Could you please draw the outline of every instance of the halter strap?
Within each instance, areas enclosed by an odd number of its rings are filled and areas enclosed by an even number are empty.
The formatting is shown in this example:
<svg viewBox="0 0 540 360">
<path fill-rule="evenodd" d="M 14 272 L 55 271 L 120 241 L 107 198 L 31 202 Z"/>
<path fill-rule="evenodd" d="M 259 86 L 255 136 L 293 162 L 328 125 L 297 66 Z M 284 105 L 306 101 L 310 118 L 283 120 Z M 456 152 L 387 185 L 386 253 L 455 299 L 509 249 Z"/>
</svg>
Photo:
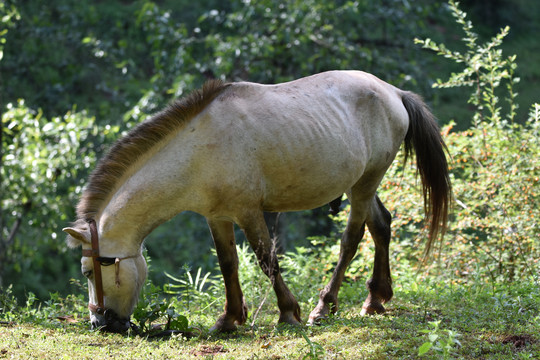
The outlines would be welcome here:
<svg viewBox="0 0 540 360">
<path fill-rule="evenodd" d="M 88 303 L 88 308 L 92 311 L 101 315 L 105 314 L 106 309 L 104 305 L 104 297 L 102 277 L 101 266 L 111 266 L 114 262 L 115 268 L 115 283 L 118 288 L 120 286 L 119 273 L 120 266 L 120 261 L 139 256 L 138 254 L 124 257 L 123 258 L 115 257 L 100 257 L 99 250 L 99 241 L 97 227 L 96 223 L 94 219 L 87 220 L 90 228 L 92 249 L 82 249 L 82 257 L 91 257 L 93 262 L 95 285 L 98 304 Z"/>
</svg>

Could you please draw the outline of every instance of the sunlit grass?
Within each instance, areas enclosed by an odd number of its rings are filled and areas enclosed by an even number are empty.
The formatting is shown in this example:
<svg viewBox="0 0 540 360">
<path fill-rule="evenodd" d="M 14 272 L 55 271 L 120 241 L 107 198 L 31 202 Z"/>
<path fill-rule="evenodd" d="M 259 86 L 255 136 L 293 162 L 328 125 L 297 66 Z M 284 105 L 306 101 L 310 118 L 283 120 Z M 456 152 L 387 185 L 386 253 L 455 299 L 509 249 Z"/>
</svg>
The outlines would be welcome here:
<svg viewBox="0 0 540 360">
<path fill-rule="evenodd" d="M 360 317 L 361 305 L 366 292 L 362 281 L 349 281 L 340 297 L 341 303 L 340 311 L 319 326 L 311 327 L 276 326 L 277 313 L 273 294 L 269 295 L 256 318 L 251 313 L 247 323 L 231 334 L 211 334 L 207 331 L 219 313 L 222 305 L 222 294 L 215 294 L 216 305 L 201 311 L 199 305 L 206 305 L 204 298 L 190 304 L 192 311 L 184 314 L 191 323 L 201 327 L 201 335 L 190 339 L 177 335 L 153 340 L 145 336 L 105 334 L 89 330 L 83 297 L 67 301 L 54 295 L 47 304 L 34 302 L 15 308 L 7 295 L 3 294 L 0 331 L 0 356 L 4 358 L 41 358 L 45 359 L 80 358 L 171 358 L 194 359 L 206 358 L 219 359 L 395 359 L 416 358 L 420 347 L 430 340 L 428 332 L 433 330 L 432 322 L 439 322 L 439 328 L 435 334 L 439 336 L 425 358 L 443 358 L 442 352 L 434 350 L 451 330 L 459 342 L 449 348 L 449 358 L 471 359 L 484 358 L 512 359 L 521 358 L 537 358 L 540 354 L 540 290 L 534 279 L 513 284 L 493 284 L 471 283 L 453 286 L 450 281 L 429 280 L 415 284 L 418 272 L 402 270 L 396 282 L 394 300 L 387 305 L 387 314 L 369 317 Z M 312 310 L 303 306 L 304 317 Z M 175 310 L 180 311 L 182 304 L 176 303 Z M 62 317 L 77 314 L 74 319 Z"/>
</svg>

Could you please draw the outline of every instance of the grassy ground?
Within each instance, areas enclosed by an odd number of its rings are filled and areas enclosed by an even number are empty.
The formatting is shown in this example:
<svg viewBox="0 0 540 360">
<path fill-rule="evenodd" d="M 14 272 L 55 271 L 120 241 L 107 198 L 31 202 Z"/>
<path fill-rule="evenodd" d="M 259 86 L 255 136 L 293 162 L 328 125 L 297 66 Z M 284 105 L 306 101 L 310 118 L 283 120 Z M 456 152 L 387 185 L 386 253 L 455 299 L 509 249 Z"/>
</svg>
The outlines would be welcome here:
<svg viewBox="0 0 540 360">
<path fill-rule="evenodd" d="M 321 326 L 296 328 L 288 326 L 277 327 L 273 324 L 277 318 L 274 304 L 265 306 L 253 326 L 244 325 L 235 333 L 224 335 L 209 334 L 205 329 L 201 335 L 190 339 L 174 336 L 164 339 L 152 339 L 131 335 L 126 336 L 88 331 L 87 319 L 63 320 L 53 317 L 39 318 L 38 314 L 48 311 L 45 304 L 33 314 L 25 313 L 0 324 L 0 358 L 84 359 L 113 358 L 146 359 L 150 358 L 213 359 L 406 359 L 419 357 L 419 350 L 430 348 L 422 358 L 432 359 L 447 358 L 472 359 L 540 359 L 540 289 L 534 281 L 508 285 L 453 285 L 449 282 L 422 281 L 418 284 L 397 285 L 394 300 L 389 304 L 385 316 L 360 317 L 361 303 L 353 300 L 357 293 L 362 299 L 366 293 L 360 282 L 349 283 L 344 287 L 341 311 Z M 197 320 L 195 312 L 190 320 L 207 322 L 201 326 L 206 329 L 211 325 L 210 317 Z"/>
</svg>

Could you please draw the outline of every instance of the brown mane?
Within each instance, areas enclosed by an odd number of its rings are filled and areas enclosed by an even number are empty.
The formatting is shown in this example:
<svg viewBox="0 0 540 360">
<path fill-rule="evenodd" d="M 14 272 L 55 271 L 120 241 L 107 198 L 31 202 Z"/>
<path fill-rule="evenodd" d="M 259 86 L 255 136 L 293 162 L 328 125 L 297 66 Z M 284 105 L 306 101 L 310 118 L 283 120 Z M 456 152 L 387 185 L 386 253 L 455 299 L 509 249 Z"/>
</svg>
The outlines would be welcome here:
<svg viewBox="0 0 540 360">
<path fill-rule="evenodd" d="M 133 163 L 166 137 L 173 131 L 177 130 L 198 114 L 224 89 L 230 85 L 218 80 L 212 80 L 205 83 L 202 88 L 193 92 L 185 98 L 176 100 L 163 110 L 150 119 L 139 124 L 124 137 L 117 141 L 100 161 L 91 175 L 87 186 L 77 206 L 77 215 L 79 219 L 93 219 L 111 193 L 117 186 L 119 181 Z"/>
</svg>

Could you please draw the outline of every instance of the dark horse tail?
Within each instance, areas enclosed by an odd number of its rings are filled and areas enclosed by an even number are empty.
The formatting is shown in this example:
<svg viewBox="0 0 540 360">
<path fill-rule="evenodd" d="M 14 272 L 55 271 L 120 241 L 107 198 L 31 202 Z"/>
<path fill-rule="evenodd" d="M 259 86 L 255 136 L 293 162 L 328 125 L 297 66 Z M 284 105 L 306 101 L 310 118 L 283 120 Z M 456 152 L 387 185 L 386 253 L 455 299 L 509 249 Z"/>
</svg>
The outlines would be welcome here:
<svg viewBox="0 0 540 360">
<path fill-rule="evenodd" d="M 421 177 L 423 190 L 425 213 L 429 223 L 429 235 L 425 255 L 429 255 L 433 241 L 446 232 L 451 196 L 451 186 L 447 162 L 445 154 L 446 146 L 443 140 L 435 118 L 420 96 L 410 92 L 402 92 L 402 101 L 409 116 L 409 127 L 404 141 L 405 151 L 405 160 L 414 153 L 416 154 L 417 170 Z"/>
</svg>

